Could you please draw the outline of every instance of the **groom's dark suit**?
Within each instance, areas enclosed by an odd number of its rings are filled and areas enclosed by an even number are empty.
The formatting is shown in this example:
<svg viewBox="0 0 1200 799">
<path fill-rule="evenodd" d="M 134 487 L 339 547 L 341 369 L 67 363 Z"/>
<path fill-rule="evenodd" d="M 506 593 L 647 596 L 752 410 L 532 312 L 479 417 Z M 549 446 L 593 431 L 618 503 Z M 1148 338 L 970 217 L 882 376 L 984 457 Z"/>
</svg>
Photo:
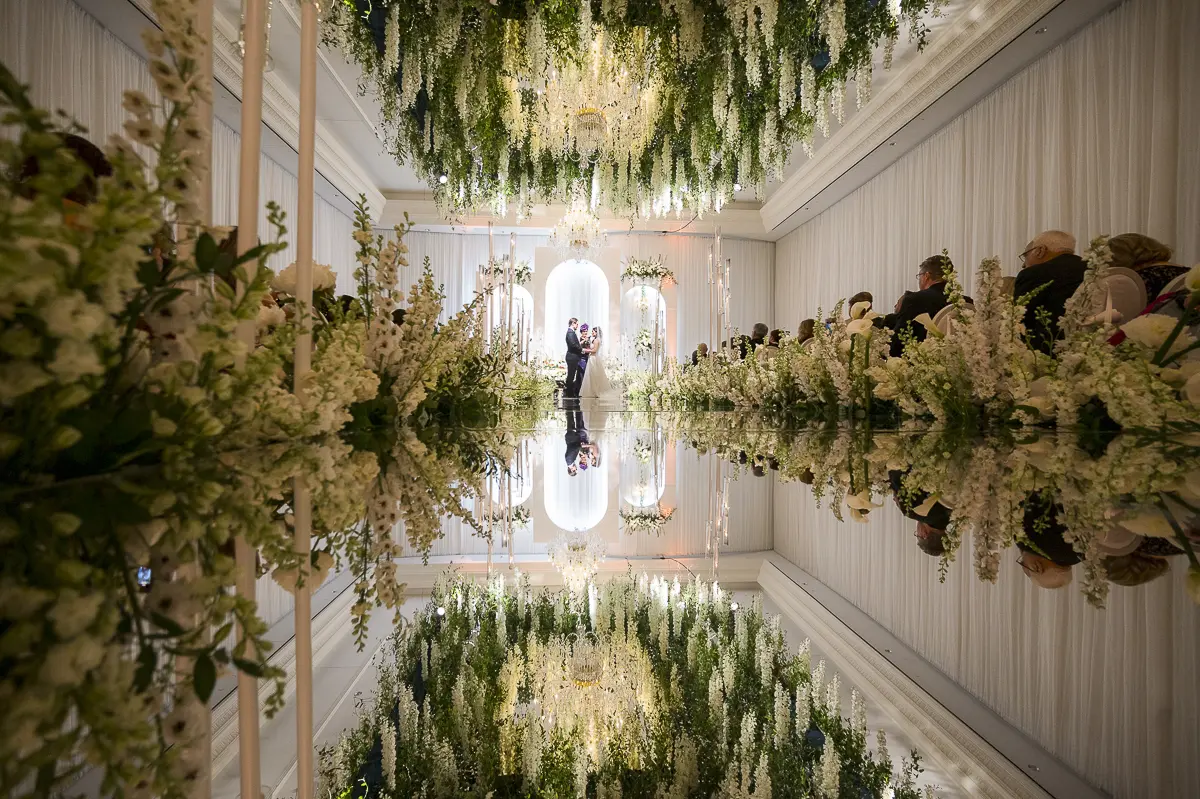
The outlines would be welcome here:
<svg viewBox="0 0 1200 799">
<path fill-rule="evenodd" d="M 581 365 L 582 348 L 575 330 L 568 328 L 566 335 L 566 354 L 567 374 L 563 394 L 565 398 L 578 398 L 583 376 Z"/>
</svg>

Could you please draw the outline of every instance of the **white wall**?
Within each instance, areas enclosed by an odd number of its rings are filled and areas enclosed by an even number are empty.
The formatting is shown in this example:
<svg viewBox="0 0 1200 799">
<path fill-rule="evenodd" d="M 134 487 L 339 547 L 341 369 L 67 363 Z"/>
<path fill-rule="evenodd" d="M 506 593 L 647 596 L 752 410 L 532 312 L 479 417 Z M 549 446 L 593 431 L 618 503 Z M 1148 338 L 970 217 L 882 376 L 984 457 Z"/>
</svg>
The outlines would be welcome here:
<svg viewBox="0 0 1200 799">
<path fill-rule="evenodd" d="M 1007 273 L 1015 274 L 1025 242 L 1042 229 L 1059 228 L 1074 232 L 1082 250 L 1094 235 L 1143 232 L 1176 247 L 1176 261 L 1190 265 L 1200 259 L 1200 152 L 1195 133 L 1200 124 L 1200 52 L 1194 44 L 1200 35 L 1200 3 L 1180 0 L 1129 0 L 1026 69 L 888 169 L 821 215 L 777 242 L 777 304 L 786 327 L 860 290 L 872 290 L 878 306 L 888 311 L 904 289 L 914 288 L 917 264 L 946 247 L 961 274 L 972 273 L 982 258 L 999 255 Z"/>
</svg>

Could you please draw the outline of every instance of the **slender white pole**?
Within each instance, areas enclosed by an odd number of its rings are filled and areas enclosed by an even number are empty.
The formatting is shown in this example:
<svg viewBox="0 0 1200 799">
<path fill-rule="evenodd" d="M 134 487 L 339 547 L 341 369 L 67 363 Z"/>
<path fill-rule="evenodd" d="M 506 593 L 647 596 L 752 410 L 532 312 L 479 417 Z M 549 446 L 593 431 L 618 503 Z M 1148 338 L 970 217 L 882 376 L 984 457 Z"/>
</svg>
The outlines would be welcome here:
<svg viewBox="0 0 1200 799">
<path fill-rule="evenodd" d="M 297 303 L 300 309 L 301 328 L 297 338 L 294 368 L 294 389 L 298 394 L 311 370 L 312 350 L 312 311 L 315 187 L 315 123 L 318 8 L 315 0 L 301 3 L 301 26 L 297 232 Z M 313 664 L 311 615 L 312 583 L 310 563 L 312 524 L 312 498 L 306 477 L 301 475 L 294 480 L 294 547 L 301 565 L 294 606 L 294 632 L 296 668 L 297 799 L 312 799 L 314 788 L 313 696 Z"/>
<path fill-rule="evenodd" d="M 197 120 L 206 134 L 204 143 L 193 151 L 197 163 L 196 172 L 199 178 L 197 189 L 197 213 L 195 219 L 183 220 L 178 226 L 176 234 L 180 259 L 191 257 L 199 230 L 193 226 L 207 227 L 211 224 L 212 192 L 211 168 L 212 154 L 212 105 L 198 97 L 195 101 L 195 112 Z M 195 754 L 195 762 L 201 765 L 199 779 L 195 787 L 196 796 L 208 796 L 211 791 L 211 713 L 188 686 L 194 675 L 195 659 L 181 655 L 176 660 L 176 707 L 186 702 L 197 705 L 195 715 L 200 721 L 201 728 L 196 739 L 188 744 Z M 198 0 L 195 9 L 195 29 L 201 36 L 196 57 L 196 80 L 199 85 L 212 88 L 212 53 L 213 9 L 212 0 Z M 199 563 L 194 561 L 182 566 L 179 571 L 180 580 L 200 579 Z M 201 631 L 200 645 L 208 644 L 210 637 L 210 631 Z"/>
<path fill-rule="evenodd" d="M 241 137 L 239 172 L 238 233 L 238 253 L 243 254 L 256 246 L 259 211 L 259 168 L 260 164 L 263 91 L 263 73 L 265 57 L 265 0 L 244 0 L 245 47 L 243 67 L 240 129 Z M 237 677 L 240 786 L 242 799 L 259 799 L 261 790 L 259 707 L 257 678 L 240 670 Z M 255 601 L 257 554 L 243 535 L 235 541 L 236 587 L 238 596 Z M 251 349 L 254 343 L 255 321 L 251 319 L 238 324 L 238 337 Z M 239 297 L 246 291 L 246 285 L 239 284 Z M 247 657 L 254 657 L 256 653 L 248 650 Z"/>
<path fill-rule="evenodd" d="M 513 304 L 514 298 L 515 260 L 515 234 L 510 232 L 509 239 L 509 256 L 506 277 L 506 306 L 504 311 L 505 319 L 505 342 L 508 347 L 512 345 L 515 333 L 512 323 Z"/>
</svg>

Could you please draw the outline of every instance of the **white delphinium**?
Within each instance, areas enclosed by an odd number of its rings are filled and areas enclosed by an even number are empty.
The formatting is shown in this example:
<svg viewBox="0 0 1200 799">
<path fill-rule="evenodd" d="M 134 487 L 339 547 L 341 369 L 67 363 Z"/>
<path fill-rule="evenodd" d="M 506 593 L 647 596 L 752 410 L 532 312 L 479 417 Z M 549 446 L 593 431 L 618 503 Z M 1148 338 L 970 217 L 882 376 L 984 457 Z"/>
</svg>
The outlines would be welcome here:
<svg viewBox="0 0 1200 799">
<path fill-rule="evenodd" d="M 759 757 L 757 766 L 754 772 L 754 786 L 752 796 L 756 799 L 771 799 L 772 793 L 772 788 L 770 776 L 769 762 L 767 752 L 762 752 Z"/>
<path fill-rule="evenodd" d="M 841 716 L 840 678 L 836 673 L 826 688 L 825 707 L 827 715 L 832 716 Z"/>
<path fill-rule="evenodd" d="M 742 717 L 738 745 L 739 760 L 741 769 L 741 784 L 745 789 L 749 784 L 755 761 L 755 742 L 758 730 L 758 720 L 755 711 L 750 710 Z"/>
<path fill-rule="evenodd" d="M 865 703 L 856 688 L 851 690 L 851 710 L 850 717 L 851 727 L 857 732 L 865 737 L 867 725 L 866 710 Z"/>
<path fill-rule="evenodd" d="M 797 686 L 795 693 L 796 716 L 795 717 L 795 733 L 797 737 L 802 738 L 808 730 L 811 720 L 811 715 L 809 703 L 809 685 L 802 683 Z"/>
<path fill-rule="evenodd" d="M 775 686 L 774 699 L 774 742 L 777 749 L 781 747 L 787 738 L 791 728 L 791 714 L 789 704 L 789 695 L 782 683 L 777 682 Z"/>
<path fill-rule="evenodd" d="M 735 660 L 733 654 L 727 650 L 722 652 L 721 661 L 721 668 L 723 684 L 727 693 L 732 691 L 734 686 L 735 672 Z"/>
<path fill-rule="evenodd" d="M 764 624 L 760 629 L 756 637 L 755 646 L 755 659 L 763 690 L 768 692 L 774 682 L 774 672 L 775 654 L 773 644 L 770 637 L 768 627 Z"/>
<path fill-rule="evenodd" d="M 380 725 L 382 771 L 388 788 L 393 791 L 396 789 L 396 759 L 397 755 L 396 744 L 396 731 L 389 718 L 385 718 Z"/>
<path fill-rule="evenodd" d="M 815 702 L 818 702 L 824 681 L 826 668 L 825 662 L 822 658 L 818 663 L 816 668 L 812 671 L 811 680 L 811 694 Z"/>
<path fill-rule="evenodd" d="M 735 613 L 734 637 L 737 650 L 744 653 L 750 646 L 749 631 L 747 620 L 747 614 L 743 613 Z"/>
<path fill-rule="evenodd" d="M 820 794 L 823 799 L 836 799 L 839 793 L 840 775 L 840 760 L 832 741 L 827 738 L 820 765 L 819 788 Z"/>
<path fill-rule="evenodd" d="M 891 770 L 891 761 L 887 746 L 887 740 L 885 731 L 881 729 L 877 731 L 875 758 L 878 762 L 886 765 L 889 771 Z"/>
<path fill-rule="evenodd" d="M 668 611 L 663 610 L 659 612 L 657 620 L 657 636 L 660 654 L 663 658 L 667 657 L 669 649 L 670 637 L 670 632 L 667 615 Z"/>
<path fill-rule="evenodd" d="M 525 724 L 525 733 L 522 745 L 522 772 L 526 779 L 535 783 L 540 772 L 544 743 L 542 722 L 537 718 L 527 720 Z"/>
<path fill-rule="evenodd" d="M 720 719 L 724 713 L 724 698 L 722 690 L 722 685 L 720 673 L 716 668 L 710 674 L 708 685 L 708 700 L 710 712 L 714 720 Z"/>
<path fill-rule="evenodd" d="M 820 21 L 820 30 L 824 37 L 829 49 L 829 67 L 835 67 L 838 63 L 847 38 L 845 14 L 845 0 L 834 0 L 824 6 L 824 13 Z"/>
<path fill-rule="evenodd" d="M 799 648 L 797 653 L 799 666 L 802 672 L 807 675 L 810 670 L 811 646 L 810 639 L 806 638 Z"/>
<path fill-rule="evenodd" d="M 348 762 L 349 750 L 349 741 L 344 732 L 340 737 L 333 756 L 332 782 L 339 794 L 348 784 L 349 778 L 349 766 Z"/>
</svg>

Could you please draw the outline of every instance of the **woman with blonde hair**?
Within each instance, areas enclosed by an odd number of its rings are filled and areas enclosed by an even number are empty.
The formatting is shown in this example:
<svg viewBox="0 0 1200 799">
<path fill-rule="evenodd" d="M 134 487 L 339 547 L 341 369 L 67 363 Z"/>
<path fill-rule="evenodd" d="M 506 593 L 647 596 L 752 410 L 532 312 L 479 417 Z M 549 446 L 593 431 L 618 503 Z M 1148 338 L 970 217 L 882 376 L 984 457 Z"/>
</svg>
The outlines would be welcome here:
<svg viewBox="0 0 1200 799">
<path fill-rule="evenodd" d="M 1138 273 L 1146 286 L 1148 302 L 1156 299 L 1170 281 L 1188 271 L 1186 267 L 1170 262 L 1173 252 L 1170 247 L 1148 236 L 1135 233 L 1125 233 L 1110 238 L 1108 244 L 1112 255 L 1111 266 L 1128 268 Z"/>
</svg>

